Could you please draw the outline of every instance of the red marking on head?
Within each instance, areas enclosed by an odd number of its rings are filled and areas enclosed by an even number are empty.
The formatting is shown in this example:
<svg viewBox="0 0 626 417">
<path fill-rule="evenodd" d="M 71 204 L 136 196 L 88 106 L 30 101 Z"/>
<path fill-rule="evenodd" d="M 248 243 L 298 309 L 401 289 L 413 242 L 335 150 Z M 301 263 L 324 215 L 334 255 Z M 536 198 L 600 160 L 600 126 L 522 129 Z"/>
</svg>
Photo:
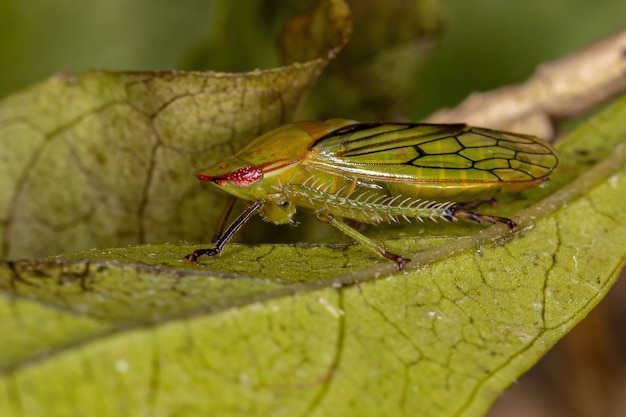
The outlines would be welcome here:
<svg viewBox="0 0 626 417">
<path fill-rule="evenodd" d="M 216 184 L 221 186 L 222 185 L 226 182 L 226 178 L 212 176 L 201 173 L 197 173 L 197 178 L 202 181 L 210 182 L 214 182 Z"/>
<path fill-rule="evenodd" d="M 237 169 L 226 176 L 226 179 L 235 185 L 241 187 L 246 187 L 254 183 L 263 177 L 263 172 L 260 168 L 252 166 L 246 166 Z"/>
<path fill-rule="evenodd" d="M 246 166 L 237 169 L 231 172 L 221 176 L 212 176 L 201 173 L 197 173 L 197 178 L 203 181 L 212 182 L 220 186 L 224 185 L 228 182 L 240 187 L 246 187 L 251 185 L 263 177 L 263 172 L 260 168 L 252 166 Z"/>
</svg>

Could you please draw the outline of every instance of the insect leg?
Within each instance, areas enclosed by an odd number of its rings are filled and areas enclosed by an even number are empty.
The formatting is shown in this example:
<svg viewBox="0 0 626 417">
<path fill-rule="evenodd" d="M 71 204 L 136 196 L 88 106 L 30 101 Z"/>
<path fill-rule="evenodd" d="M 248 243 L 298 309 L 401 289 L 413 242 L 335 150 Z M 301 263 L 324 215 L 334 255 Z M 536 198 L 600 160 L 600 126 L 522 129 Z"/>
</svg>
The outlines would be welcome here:
<svg viewBox="0 0 626 417">
<path fill-rule="evenodd" d="M 366 237 L 342 221 L 327 213 L 319 212 L 315 214 L 319 220 L 333 226 L 351 238 L 385 258 L 395 262 L 399 271 L 403 271 L 404 267 L 410 262 L 410 259 L 404 258 L 391 252 L 385 247 Z"/>
<path fill-rule="evenodd" d="M 467 210 L 464 205 L 456 204 L 448 209 L 449 213 L 445 215 L 446 219 L 454 221 L 458 218 L 461 218 L 473 221 L 482 224 L 486 221 L 496 224 L 497 223 L 501 223 L 506 224 L 510 232 L 516 229 L 517 225 L 513 220 L 506 218 L 497 216 L 485 215 L 477 213 Z"/>
<path fill-rule="evenodd" d="M 251 217 L 254 214 L 263 207 L 264 201 L 262 200 L 257 200 L 253 203 L 233 221 L 223 234 L 222 234 L 215 240 L 215 248 L 199 249 L 184 257 L 184 262 L 196 264 L 198 256 L 206 255 L 210 257 L 220 254 L 224 248 L 226 244 L 230 241 L 233 236 Z"/>
<path fill-rule="evenodd" d="M 212 243 L 216 243 L 220 236 L 223 235 L 228 218 L 232 212 L 238 197 L 232 196 L 227 203 L 227 205 L 225 206 L 219 219 L 213 236 Z"/>
</svg>

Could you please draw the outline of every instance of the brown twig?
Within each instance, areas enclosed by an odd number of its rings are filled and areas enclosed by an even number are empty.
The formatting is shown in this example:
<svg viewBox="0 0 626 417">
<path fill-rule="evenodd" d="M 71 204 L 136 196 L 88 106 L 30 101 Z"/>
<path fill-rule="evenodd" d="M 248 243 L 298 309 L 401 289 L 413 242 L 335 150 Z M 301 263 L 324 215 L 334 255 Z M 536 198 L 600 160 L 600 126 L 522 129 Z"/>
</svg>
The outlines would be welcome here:
<svg viewBox="0 0 626 417">
<path fill-rule="evenodd" d="M 474 125 L 529 133 L 546 138 L 552 138 L 555 132 L 554 122 L 583 114 L 599 104 L 621 93 L 626 91 L 626 29 L 582 50 L 555 61 L 540 65 L 532 76 L 522 84 L 506 86 L 493 91 L 473 93 L 454 109 L 442 109 L 428 117 L 425 121 L 433 123 L 442 123 L 463 122 Z"/>
</svg>

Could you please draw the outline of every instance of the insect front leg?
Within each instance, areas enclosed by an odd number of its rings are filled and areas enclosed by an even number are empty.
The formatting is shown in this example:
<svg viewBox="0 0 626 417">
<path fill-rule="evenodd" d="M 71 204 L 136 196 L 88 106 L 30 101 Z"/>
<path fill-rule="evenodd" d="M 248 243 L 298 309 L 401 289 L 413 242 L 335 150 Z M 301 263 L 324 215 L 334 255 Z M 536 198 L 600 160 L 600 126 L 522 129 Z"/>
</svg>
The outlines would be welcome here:
<svg viewBox="0 0 626 417">
<path fill-rule="evenodd" d="M 257 200 L 253 203 L 233 221 L 230 225 L 215 241 L 215 247 L 213 248 L 199 249 L 184 257 L 184 262 L 196 264 L 199 256 L 205 255 L 211 257 L 220 254 L 223 250 L 227 243 L 231 240 L 233 236 L 252 216 L 254 214 L 263 207 L 264 201 L 262 200 Z"/>
<path fill-rule="evenodd" d="M 379 255 L 396 263 L 398 270 L 402 272 L 404 268 L 410 261 L 410 259 L 402 257 L 391 252 L 384 246 L 379 244 L 373 240 L 368 238 L 351 227 L 344 222 L 325 212 L 317 212 L 316 215 L 319 220 L 335 227 L 342 232 L 359 243 L 375 252 Z"/>
<path fill-rule="evenodd" d="M 213 236 L 212 243 L 216 243 L 223 234 L 228 220 L 237 200 L 238 200 L 236 196 L 232 196 L 224 208 L 221 215 L 219 219 Z"/>
</svg>

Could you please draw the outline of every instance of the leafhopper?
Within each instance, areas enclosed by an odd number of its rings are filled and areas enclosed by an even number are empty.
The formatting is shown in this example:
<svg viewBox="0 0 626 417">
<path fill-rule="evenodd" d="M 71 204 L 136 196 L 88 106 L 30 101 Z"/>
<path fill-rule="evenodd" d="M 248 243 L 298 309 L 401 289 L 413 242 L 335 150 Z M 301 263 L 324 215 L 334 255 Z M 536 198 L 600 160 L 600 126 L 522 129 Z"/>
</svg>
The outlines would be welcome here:
<svg viewBox="0 0 626 417">
<path fill-rule="evenodd" d="M 479 223 L 504 223 L 511 232 L 517 226 L 511 219 L 475 213 L 476 202 L 493 201 L 493 197 L 502 192 L 518 192 L 543 183 L 558 165 L 558 155 L 551 145 L 533 136 L 454 124 L 366 123 L 341 119 L 334 119 L 323 122 L 307 121 L 284 125 L 261 135 L 233 156 L 196 174 L 200 180 L 209 182 L 236 197 L 251 203 L 227 229 L 214 239 L 214 247 L 195 251 L 185 257 L 185 261 L 195 264 L 200 255 L 214 256 L 220 254 L 235 233 L 257 212 L 273 224 L 294 224 L 293 217 L 298 207 L 309 210 L 321 221 L 331 225 L 379 255 L 394 262 L 401 271 L 411 259 L 390 252 L 387 248 L 351 227 L 345 220 L 374 224 L 427 219 L 451 221 L 466 219 Z"/>
</svg>

